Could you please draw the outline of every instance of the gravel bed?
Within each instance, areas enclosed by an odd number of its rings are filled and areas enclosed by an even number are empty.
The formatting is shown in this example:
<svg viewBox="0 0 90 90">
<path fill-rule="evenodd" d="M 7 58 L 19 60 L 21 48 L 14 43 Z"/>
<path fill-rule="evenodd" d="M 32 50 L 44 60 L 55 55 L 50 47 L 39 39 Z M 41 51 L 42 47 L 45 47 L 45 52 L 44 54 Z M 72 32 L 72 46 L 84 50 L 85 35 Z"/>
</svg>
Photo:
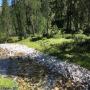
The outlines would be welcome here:
<svg viewBox="0 0 90 90">
<path fill-rule="evenodd" d="M 0 44 L 0 57 L 2 61 L 2 58 L 6 58 L 5 59 L 9 57 L 14 57 L 23 56 L 24 58 L 27 57 L 31 59 L 38 64 L 39 64 L 47 68 L 50 73 L 52 73 L 52 75 L 57 76 L 61 76 L 68 79 L 68 80 L 70 79 L 75 83 L 77 83 L 75 84 L 79 83 L 85 88 L 80 90 L 89 90 L 90 88 L 90 71 L 82 67 L 81 67 L 78 65 L 73 64 L 62 61 L 57 59 L 56 57 L 50 56 L 46 54 L 44 54 L 35 50 L 36 49 L 28 48 L 27 46 L 18 44 Z M 4 69 L 7 70 L 7 69 L 8 68 Z M 0 74 L 2 74 L 1 71 Z M 8 64 L 3 64 L 6 65 Z M 48 88 L 47 90 L 49 90 Z"/>
</svg>

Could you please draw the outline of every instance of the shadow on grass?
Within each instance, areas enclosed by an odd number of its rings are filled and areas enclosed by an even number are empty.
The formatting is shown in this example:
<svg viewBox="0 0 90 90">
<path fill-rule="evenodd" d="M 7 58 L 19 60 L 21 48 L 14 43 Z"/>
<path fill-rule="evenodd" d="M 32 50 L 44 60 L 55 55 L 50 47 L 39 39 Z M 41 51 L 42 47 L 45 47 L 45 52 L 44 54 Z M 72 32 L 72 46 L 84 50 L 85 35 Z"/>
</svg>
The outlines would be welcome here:
<svg viewBox="0 0 90 90">
<path fill-rule="evenodd" d="M 50 46 L 50 48 L 45 48 L 44 51 L 45 52 L 51 55 L 56 56 L 62 60 L 66 60 L 66 61 L 78 64 L 81 66 L 86 68 L 90 70 L 90 39 L 83 41 L 76 42 L 78 41 L 70 42 L 65 42 L 62 44 L 55 44 Z"/>
</svg>

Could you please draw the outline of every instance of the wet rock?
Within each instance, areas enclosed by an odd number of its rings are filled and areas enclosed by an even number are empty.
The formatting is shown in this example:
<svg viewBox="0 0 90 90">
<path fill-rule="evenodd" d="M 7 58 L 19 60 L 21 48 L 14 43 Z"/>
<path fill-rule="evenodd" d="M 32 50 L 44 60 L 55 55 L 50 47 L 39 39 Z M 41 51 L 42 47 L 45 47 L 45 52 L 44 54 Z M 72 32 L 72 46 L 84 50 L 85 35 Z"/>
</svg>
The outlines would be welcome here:
<svg viewBox="0 0 90 90">
<path fill-rule="evenodd" d="M 46 75 L 47 77 L 44 76 L 43 85 L 40 86 L 43 86 L 39 88 L 44 88 L 42 87 L 46 88 L 42 90 L 46 90 L 57 89 L 61 87 L 62 89 L 60 90 L 89 90 L 90 86 L 90 71 L 86 69 L 81 67 L 78 65 L 71 64 L 66 62 L 63 62 L 59 60 L 55 57 L 44 54 L 35 50 L 31 48 L 29 48 L 23 45 L 15 44 L 0 44 L 0 62 L 1 64 L 0 69 L 3 70 L 1 74 L 4 72 L 4 74 L 9 74 L 21 76 L 24 78 L 24 77 L 28 77 L 31 76 L 33 81 L 34 81 L 34 84 L 38 82 L 40 80 L 36 80 L 35 82 L 36 77 L 32 77 L 35 76 L 39 76 L 36 78 L 40 79 L 42 75 L 41 73 L 40 75 L 40 71 L 44 70 L 45 72 L 43 73 L 47 73 Z M 62 81 L 58 87 L 56 86 L 55 85 L 57 81 L 57 78 L 60 82 L 62 79 Z M 2 57 L 6 58 L 2 60 Z M 8 68 L 10 72 L 6 72 L 8 71 Z M 6 68 L 4 67 L 2 66 L 6 66 Z M 32 86 L 35 87 L 36 89 L 36 86 Z M 5 60 L 6 59 L 8 60 Z M 39 67 L 41 68 L 38 68 Z"/>
</svg>

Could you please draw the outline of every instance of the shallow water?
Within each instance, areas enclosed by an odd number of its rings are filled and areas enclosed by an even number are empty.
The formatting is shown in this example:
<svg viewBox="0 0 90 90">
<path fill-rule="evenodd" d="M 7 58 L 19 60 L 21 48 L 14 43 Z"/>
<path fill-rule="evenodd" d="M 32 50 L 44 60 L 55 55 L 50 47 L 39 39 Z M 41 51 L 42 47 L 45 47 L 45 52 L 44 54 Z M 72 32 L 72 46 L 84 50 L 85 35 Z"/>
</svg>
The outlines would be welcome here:
<svg viewBox="0 0 90 90">
<path fill-rule="evenodd" d="M 4 59 L 0 60 L 0 74 L 5 75 L 17 77 L 22 77 L 28 85 L 28 82 L 30 87 L 27 87 L 29 88 L 24 90 L 39 90 L 37 89 L 42 90 L 55 90 L 55 88 L 59 88 L 56 90 L 90 90 L 85 88 L 89 88 L 87 87 L 82 87 L 80 83 L 79 84 L 79 85 L 73 82 L 73 81 L 66 78 L 61 75 L 55 74 L 57 73 L 52 72 L 47 68 L 46 67 L 39 64 L 35 63 L 36 62 L 32 60 L 27 58 L 27 59 L 20 57 L 22 58 L 14 58 Z M 24 79 L 27 78 L 27 80 Z"/>
<path fill-rule="evenodd" d="M 8 50 L 8 54 L 10 57 L 11 58 L 4 59 L 0 59 L 0 74 L 12 75 L 18 77 L 22 77 L 27 84 L 29 84 L 30 87 L 27 89 L 24 90 L 90 90 L 90 71 L 81 67 L 77 65 L 72 64 L 65 62 L 63 62 L 52 56 L 47 55 L 36 51 L 36 50 L 26 47 L 27 46 L 8 44 L 3 44 L 5 45 L 0 45 L 1 48 Z M 18 58 L 17 56 L 11 57 L 11 55 L 17 55 L 15 54 L 19 52 L 17 51 L 20 51 L 19 55 L 21 52 L 25 53 L 25 56 L 21 57 L 19 56 Z M 28 79 L 25 79 L 26 78 Z M 38 89 L 35 89 L 36 88 Z M 58 89 L 55 89 L 56 88 Z"/>
</svg>

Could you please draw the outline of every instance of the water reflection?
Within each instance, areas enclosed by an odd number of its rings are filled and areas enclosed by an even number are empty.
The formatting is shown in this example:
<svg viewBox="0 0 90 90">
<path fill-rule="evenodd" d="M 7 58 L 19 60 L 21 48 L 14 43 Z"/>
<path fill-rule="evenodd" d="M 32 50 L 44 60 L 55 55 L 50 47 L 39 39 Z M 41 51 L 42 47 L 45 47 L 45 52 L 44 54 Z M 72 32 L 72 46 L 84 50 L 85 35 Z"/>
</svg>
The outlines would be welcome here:
<svg viewBox="0 0 90 90">
<path fill-rule="evenodd" d="M 13 57 L 15 58 L 1 59 L 0 62 L 0 74 L 4 75 L 13 76 L 15 80 L 16 80 L 19 85 L 20 90 L 86 90 L 86 87 L 82 87 L 82 85 L 77 83 L 75 85 L 73 81 L 68 78 L 66 78 L 59 74 L 59 75 L 54 73 L 53 71 L 52 73 L 50 68 L 49 70 L 47 66 L 46 68 L 45 65 L 35 63 L 37 62 L 28 58 L 18 57 L 17 58 Z M 89 90 L 88 88 L 87 90 Z M 51 62 L 50 63 L 51 65 Z"/>
</svg>

